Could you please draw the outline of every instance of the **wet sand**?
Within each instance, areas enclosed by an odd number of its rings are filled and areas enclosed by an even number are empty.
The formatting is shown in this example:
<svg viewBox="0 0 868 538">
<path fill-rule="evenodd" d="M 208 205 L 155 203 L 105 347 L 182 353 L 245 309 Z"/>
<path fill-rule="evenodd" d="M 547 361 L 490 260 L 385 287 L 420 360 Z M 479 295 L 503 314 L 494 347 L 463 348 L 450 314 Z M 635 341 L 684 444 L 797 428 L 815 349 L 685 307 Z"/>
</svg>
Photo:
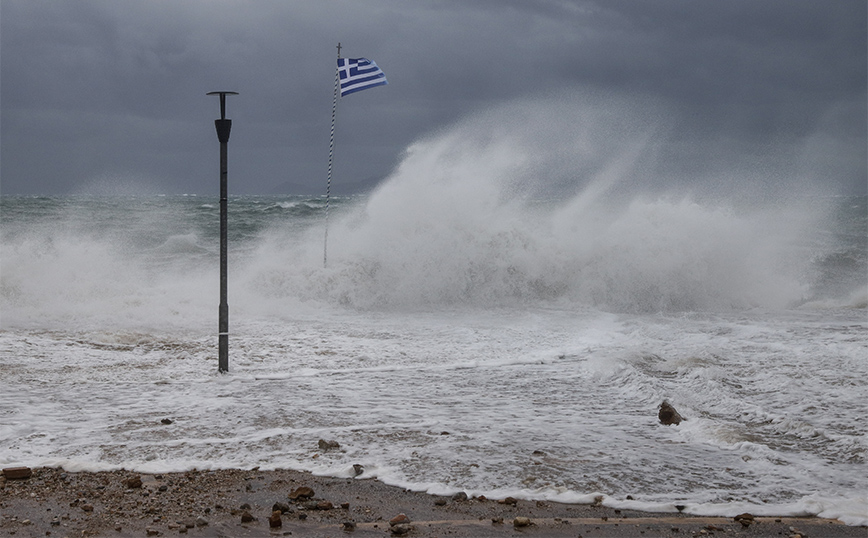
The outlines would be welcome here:
<svg viewBox="0 0 868 538">
<path fill-rule="evenodd" d="M 224 470 L 146 475 L 125 471 L 78 473 L 39 467 L 26 479 L 6 479 L 0 476 L 0 535 L 21 537 L 142 536 L 241 537 L 245 536 L 342 537 L 404 536 L 413 537 L 617 537 L 704 536 L 867 537 L 866 527 L 851 527 L 834 520 L 814 518 L 783 518 L 757 517 L 745 525 L 731 518 L 699 517 L 620 510 L 594 505 L 574 505 L 549 502 L 439 497 L 388 486 L 374 480 L 322 477 L 295 471 Z M 313 497 L 289 498 L 302 486 L 313 490 Z M 391 525 L 389 521 L 403 513 L 409 522 Z"/>
</svg>

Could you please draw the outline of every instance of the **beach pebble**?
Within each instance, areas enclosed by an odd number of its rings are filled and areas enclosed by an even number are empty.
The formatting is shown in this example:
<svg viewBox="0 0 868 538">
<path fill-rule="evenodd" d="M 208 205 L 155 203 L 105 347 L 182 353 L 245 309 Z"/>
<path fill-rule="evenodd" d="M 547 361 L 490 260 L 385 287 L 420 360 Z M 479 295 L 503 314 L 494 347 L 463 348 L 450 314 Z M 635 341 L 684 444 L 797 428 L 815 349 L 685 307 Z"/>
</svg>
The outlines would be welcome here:
<svg viewBox="0 0 868 538">
<path fill-rule="evenodd" d="M 278 528 L 282 527 L 281 510 L 274 510 L 269 518 L 269 524 L 270 528 Z"/>
<path fill-rule="evenodd" d="M 468 499 L 467 493 L 463 492 L 458 492 L 452 496 L 452 500 L 455 501 L 464 501 Z"/>
<path fill-rule="evenodd" d="M 137 476 L 128 478 L 123 481 L 123 485 L 130 489 L 136 489 L 142 487 L 142 482 L 141 477 Z"/>
<path fill-rule="evenodd" d="M 409 524 L 411 521 L 409 517 L 402 513 L 389 520 L 389 524 L 394 527 L 395 525 L 404 524 Z"/>
<path fill-rule="evenodd" d="M 518 528 L 530 526 L 532 522 L 531 522 L 530 518 L 526 517 L 523 517 L 519 516 L 514 519 L 513 523 L 514 527 Z"/>
<path fill-rule="evenodd" d="M 353 466 L 353 470 L 354 476 L 358 476 L 364 473 L 364 467 L 360 464 L 354 464 Z"/>
<path fill-rule="evenodd" d="M 356 528 L 356 523 L 352 521 L 347 521 L 343 522 L 343 529 L 344 531 L 348 531 L 350 532 L 355 530 Z"/>
<path fill-rule="evenodd" d="M 391 527 L 391 533 L 394 535 L 404 535 L 409 533 L 413 529 L 412 525 L 402 524 Z"/>
<path fill-rule="evenodd" d="M 303 486 L 298 488 L 297 488 L 288 494 L 288 498 L 292 500 L 307 499 L 314 497 L 314 491 L 311 487 Z"/>
<path fill-rule="evenodd" d="M 254 521 L 256 519 L 248 512 L 246 511 L 241 514 L 241 522 L 244 523 L 249 523 Z"/>
<path fill-rule="evenodd" d="M 272 511 L 279 511 L 282 513 L 286 513 L 291 512 L 291 508 L 286 503 L 276 502 L 272 507 Z"/>
<path fill-rule="evenodd" d="M 745 527 L 749 527 L 754 521 L 754 516 L 749 513 L 744 513 L 736 516 L 733 519 L 737 522 L 741 523 Z"/>
<path fill-rule="evenodd" d="M 496 501 L 500 504 L 516 505 L 518 500 L 512 497 L 506 497 L 506 498 Z"/>
</svg>

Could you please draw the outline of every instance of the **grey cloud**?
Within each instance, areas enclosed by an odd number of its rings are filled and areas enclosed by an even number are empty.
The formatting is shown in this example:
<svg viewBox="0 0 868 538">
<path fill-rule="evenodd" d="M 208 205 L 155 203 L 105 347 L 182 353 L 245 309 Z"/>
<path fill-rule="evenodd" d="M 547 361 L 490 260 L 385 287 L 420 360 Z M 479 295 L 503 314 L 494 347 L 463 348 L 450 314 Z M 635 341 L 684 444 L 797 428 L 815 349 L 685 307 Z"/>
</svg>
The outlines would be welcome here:
<svg viewBox="0 0 868 538">
<path fill-rule="evenodd" d="M 0 152 L 0 188 L 4 193 L 73 192 L 82 184 L 114 175 L 145 178 L 164 191 L 213 193 L 216 137 L 211 123 L 218 113 L 216 100 L 203 94 L 224 88 L 242 93 L 229 101 L 229 116 L 235 121 L 230 149 L 234 192 L 273 192 L 285 183 L 308 184 L 313 191 L 324 181 L 337 41 L 344 43 L 344 55 L 371 57 L 387 72 L 389 86 L 351 96 L 340 102 L 335 182 L 383 176 L 392 169 L 409 143 L 465 117 L 516 99 L 541 98 L 567 90 L 660 103 L 671 144 L 664 152 L 685 175 L 715 175 L 732 163 L 757 163 L 757 170 L 779 167 L 772 176 L 807 175 L 830 181 L 838 190 L 864 190 L 866 181 L 866 16 L 864 2 L 844 0 L 835 3 L 751 1 L 716 2 L 668 1 L 433 1 L 408 4 L 394 0 L 314 2 L 246 2 L 193 0 L 169 3 L 97 1 L 4 0 L 0 13 Z"/>
</svg>

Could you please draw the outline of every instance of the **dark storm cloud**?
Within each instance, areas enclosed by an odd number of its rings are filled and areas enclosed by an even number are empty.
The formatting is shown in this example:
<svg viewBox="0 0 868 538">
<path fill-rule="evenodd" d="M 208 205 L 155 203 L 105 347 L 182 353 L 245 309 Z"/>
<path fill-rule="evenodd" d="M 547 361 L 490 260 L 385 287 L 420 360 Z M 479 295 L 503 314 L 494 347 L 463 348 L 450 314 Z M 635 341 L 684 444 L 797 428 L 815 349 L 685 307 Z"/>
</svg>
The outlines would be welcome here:
<svg viewBox="0 0 868 538">
<path fill-rule="evenodd" d="M 0 8 L 0 109 L 0 183 L 3 193 L 74 193 L 94 185 L 139 185 L 144 191 L 215 193 L 216 138 L 212 121 L 219 113 L 217 100 L 204 92 L 224 89 L 242 92 L 229 100 L 228 115 L 234 122 L 230 153 L 231 191 L 239 193 L 270 193 L 295 183 L 317 192 L 324 183 L 337 41 L 344 43 L 343 55 L 372 57 L 386 71 L 390 86 L 353 95 L 340 103 L 335 180 L 338 192 L 342 183 L 388 174 L 410 142 L 457 120 L 509 100 L 570 89 L 652 100 L 665 109 L 670 143 L 662 153 L 671 173 L 717 173 L 735 162 L 779 169 L 776 175 L 799 174 L 850 191 L 866 189 L 866 11 L 864 1 L 808 2 L 743 1 L 723 2 L 669 1 L 438 1 L 407 3 L 394 0 L 314 2 L 154 1 L 149 2 L 5 0 Z"/>
</svg>

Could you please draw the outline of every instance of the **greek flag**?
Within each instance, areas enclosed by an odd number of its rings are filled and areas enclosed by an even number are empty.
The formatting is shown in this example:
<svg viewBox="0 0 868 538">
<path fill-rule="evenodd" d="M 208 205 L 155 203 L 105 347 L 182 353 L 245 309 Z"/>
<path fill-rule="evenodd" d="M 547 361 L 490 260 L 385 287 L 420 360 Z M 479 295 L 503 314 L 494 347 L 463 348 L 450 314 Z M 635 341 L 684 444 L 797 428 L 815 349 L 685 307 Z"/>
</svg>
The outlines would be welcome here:
<svg viewBox="0 0 868 538">
<path fill-rule="evenodd" d="M 341 95 L 342 97 L 351 93 L 359 91 L 376 86 L 386 85 L 387 81 L 384 73 L 374 62 L 364 58 L 349 59 L 339 58 L 337 61 L 340 81 Z"/>
</svg>

